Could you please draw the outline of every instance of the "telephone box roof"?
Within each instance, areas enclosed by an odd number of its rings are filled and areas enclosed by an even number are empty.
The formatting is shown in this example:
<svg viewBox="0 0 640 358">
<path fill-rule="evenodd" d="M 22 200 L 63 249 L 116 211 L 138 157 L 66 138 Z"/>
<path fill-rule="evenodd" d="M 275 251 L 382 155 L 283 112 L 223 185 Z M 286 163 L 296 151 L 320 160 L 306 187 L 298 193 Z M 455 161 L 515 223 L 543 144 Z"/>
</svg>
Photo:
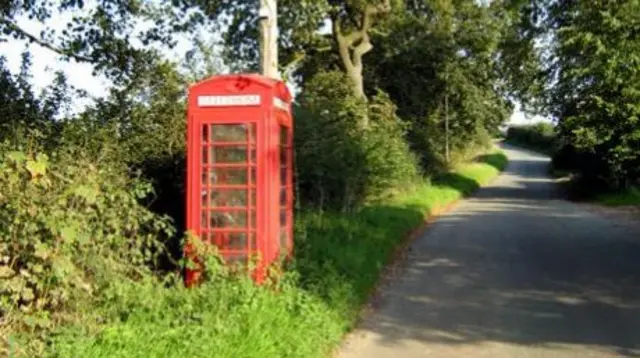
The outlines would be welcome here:
<svg viewBox="0 0 640 358">
<path fill-rule="evenodd" d="M 255 83 L 267 88 L 272 88 L 276 91 L 274 94 L 283 100 L 291 103 L 292 97 L 289 90 L 283 81 L 277 80 L 258 74 L 229 74 L 225 75 L 219 75 L 208 78 L 193 84 L 189 88 L 190 92 L 200 89 L 207 86 L 213 86 L 219 83 Z M 241 89 L 237 90 L 241 92 Z"/>
</svg>

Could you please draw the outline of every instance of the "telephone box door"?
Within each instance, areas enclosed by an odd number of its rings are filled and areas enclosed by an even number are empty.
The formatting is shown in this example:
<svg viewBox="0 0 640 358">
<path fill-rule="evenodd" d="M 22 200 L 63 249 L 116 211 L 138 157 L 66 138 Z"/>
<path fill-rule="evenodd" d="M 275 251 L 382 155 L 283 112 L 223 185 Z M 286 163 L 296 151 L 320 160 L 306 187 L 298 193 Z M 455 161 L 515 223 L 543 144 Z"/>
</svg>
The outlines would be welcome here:
<svg viewBox="0 0 640 358">
<path fill-rule="evenodd" d="M 200 190 L 201 204 L 200 220 L 201 238 L 205 242 L 216 245 L 227 263 L 245 263 L 256 250 L 256 236 L 257 220 L 256 216 L 257 196 L 257 135 L 257 123 L 253 122 L 248 123 L 216 122 L 204 121 L 201 127 L 202 140 L 201 145 L 201 186 Z"/>
</svg>

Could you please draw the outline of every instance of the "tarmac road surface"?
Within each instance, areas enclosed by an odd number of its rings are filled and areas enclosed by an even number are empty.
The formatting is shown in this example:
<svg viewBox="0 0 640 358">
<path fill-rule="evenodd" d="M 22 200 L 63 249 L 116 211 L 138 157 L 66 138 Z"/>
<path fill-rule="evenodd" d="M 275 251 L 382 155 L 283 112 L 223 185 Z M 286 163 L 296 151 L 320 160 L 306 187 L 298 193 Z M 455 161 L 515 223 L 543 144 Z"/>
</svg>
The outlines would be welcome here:
<svg viewBox="0 0 640 358">
<path fill-rule="evenodd" d="M 402 273 L 381 289 L 376 309 L 364 317 L 358 329 L 351 334 L 337 354 L 338 358 L 487 357 L 495 358 L 508 357 L 640 357 L 640 231 L 636 225 L 599 215 L 559 198 L 554 182 L 547 174 L 548 157 L 511 147 L 503 147 L 511 162 L 505 173 L 494 182 L 463 202 L 453 211 L 440 217 L 410 248 Z"/>
</svg>

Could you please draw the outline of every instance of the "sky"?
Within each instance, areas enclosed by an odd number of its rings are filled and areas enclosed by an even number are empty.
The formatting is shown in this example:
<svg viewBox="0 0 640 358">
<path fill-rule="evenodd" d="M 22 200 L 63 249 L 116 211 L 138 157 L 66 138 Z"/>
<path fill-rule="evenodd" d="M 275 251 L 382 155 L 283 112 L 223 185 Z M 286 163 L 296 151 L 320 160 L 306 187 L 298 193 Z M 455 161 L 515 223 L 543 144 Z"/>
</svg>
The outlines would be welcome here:
<svg viewBox="0 0 640 358">
<path fill-rule="evenodd" d="M 105 96 L 108 86 L 108 82 L 103 76 L 95 76 L 92 72 L 92 66 L 85 63 L 79 63 L 74 61 L 68 62 L 60 60 L 58 55 L 52 51 L 33 44 L 29 45 L 27 41 L 12 40 L 5 42 L 0 42 L 0 55 L 6 58 L 8 68 L 14 73 L 19 72 L 21 54 L 27 47 L 31 50 L 33 64 L 32 69 L 32 82 L 37 91 L 51 83 L 56 71 L 63 71 L 67 76 L 69 84 L 79 89 L 83 89 L 92 97 L 97 98 Z M 541 117 L 528 118 L 517 106 L 510 120 L 511 124 L 526 124 L 546 120 Z M 19 18 L 18 23 L 21 27 L 32 34 L 38 35 L 43 28 L 38 22 L 23 18 Z M 190 48 L 186 39 L 181 39 L 176 48 L 166 55 L 170 57 L 182 56 Z M 51 27 L 59 29 L 63 28 L 69 19 L 67 16 L 57 15 L 50 22 Z M 72 110 L 79 111 L 90 103 L 89 99 L 78 99 L 74 101 Z"/>
</svg>

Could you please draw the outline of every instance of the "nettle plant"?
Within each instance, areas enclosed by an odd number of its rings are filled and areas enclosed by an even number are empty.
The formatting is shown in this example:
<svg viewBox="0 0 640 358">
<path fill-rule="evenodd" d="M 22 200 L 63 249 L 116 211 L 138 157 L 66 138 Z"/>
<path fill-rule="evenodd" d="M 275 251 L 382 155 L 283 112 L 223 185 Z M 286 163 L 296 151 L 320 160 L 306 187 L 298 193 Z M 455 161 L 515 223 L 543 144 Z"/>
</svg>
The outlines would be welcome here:
<svg viewBox="0 0 640 358">
<path fill-rule="evenodd" d="M 7 150 L 6 145 L 0 152 L 0 271 L 0 316 L 4 317 L 2 325 L 25 325 L 32 328 L 45 327 L 54 324 L 55 313 L 80 308 L 90 300 L 98 298 L 100 293 L 109 286 L 128 280 L 141 278 L 150 273 L 151 263 L 163 249 L 158 238 L 171 234 L 173 229 L 168 220 L 158 216 L 139 204 L 139 200 L 149 194 L 151 187 L 140 181 L 131 179 L 123 168 L 111 163 L 100 163 L 83 156 L 79 150 L 64 150 L 49 154 Z"/>
</svg>

